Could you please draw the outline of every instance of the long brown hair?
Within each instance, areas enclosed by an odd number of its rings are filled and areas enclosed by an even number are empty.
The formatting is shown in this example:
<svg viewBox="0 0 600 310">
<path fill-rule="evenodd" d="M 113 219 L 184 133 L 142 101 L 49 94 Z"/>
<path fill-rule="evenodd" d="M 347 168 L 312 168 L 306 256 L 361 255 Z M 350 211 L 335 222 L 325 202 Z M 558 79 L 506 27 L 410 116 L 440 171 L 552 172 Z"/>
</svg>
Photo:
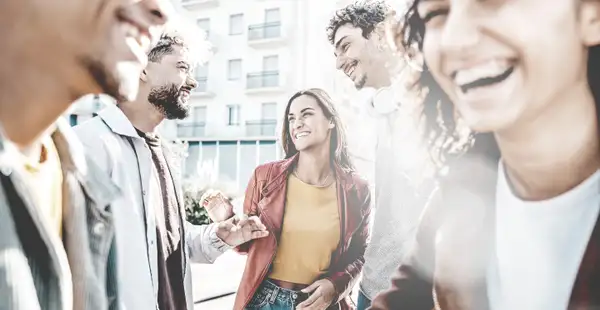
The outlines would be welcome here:
<svg viewBox="0 0 600 310">
<path fill-rule="evenodd" d="M 349 155 L 345 130 L 331 98 L 324 90 L 316 88 L 311 88 L 296 92 L 288 101 L 285 111 L 281 139 L 285 153 L 285 158 L 289 158 L 298 153 L 298 152 L 289 134 L 289 121 L 287 116 L 289 112 L 292 102 L 297 98 L 304 95 L 314 98 L 318 103 L 327 119 L 331 120 L 335 126 L 332 129 L 330 140 L 330 147 L 331 161 L 338 166 L 345 172 L 351 172 L 356 171 Z"/>
<path fill-rule="evenodd" d="M 458 157 L 465 152 L 472 153 L 478 153 L 484 157 L 494 160 L 500 158 L 500 152 L 492 133 L 486 133 L 478 134 L 470 133 L 470 137 L 465 139 L 457 129 L 457 124 L 454 117 L 453 105 L 448 97 L 435 80 L 425 64 L 418 80 L 413 86 L 416 91 L 425 93 L 423 104 L 423 111 L 426 122 L 426 137 L 431 143 L 432 155 L 438 163 L 444 163 Z M 396 33 L 397 43 L 407 50 L 417 50 L 422 53 L 425 32 L 425 24 L 419 15 L 417 8 L 420 0 L 411 0 L 407 10 L 399 24 L 400 31 Z M 600 125 L 600 44 L 589 48 L 587 68 L 587 74 L 588 82 L 594 98 L 598 122 Z M 452 153 L 452 149 L 461 151 Z"/>
</svg>

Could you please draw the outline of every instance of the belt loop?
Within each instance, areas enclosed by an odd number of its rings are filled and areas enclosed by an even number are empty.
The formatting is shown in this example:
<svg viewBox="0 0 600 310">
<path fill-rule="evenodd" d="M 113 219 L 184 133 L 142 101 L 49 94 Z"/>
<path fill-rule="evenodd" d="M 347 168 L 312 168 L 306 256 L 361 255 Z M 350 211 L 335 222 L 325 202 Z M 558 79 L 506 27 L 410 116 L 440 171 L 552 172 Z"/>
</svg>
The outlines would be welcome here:
<svg viewBox="0 0 600 310">
<path fill-rule="evenodd" d="M 270 304 L 274 304 L 275 301 L 278 295 L 280 288 L 278 286 L 274 285 L 275 286 L 271 294 L 269 301 Z"/>
</svg>

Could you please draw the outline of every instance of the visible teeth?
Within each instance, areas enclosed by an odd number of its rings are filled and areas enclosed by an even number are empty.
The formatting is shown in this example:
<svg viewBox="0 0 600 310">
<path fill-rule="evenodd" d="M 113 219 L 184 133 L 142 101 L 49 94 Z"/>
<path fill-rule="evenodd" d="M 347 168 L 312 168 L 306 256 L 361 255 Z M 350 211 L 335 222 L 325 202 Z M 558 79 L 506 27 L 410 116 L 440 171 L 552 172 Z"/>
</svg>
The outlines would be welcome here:
<svg viewBox="0 0 600 310">
<path fill-rule="evenodd" d="M 349 76 L 352 75 L 353 71 L 354 73 L 355 67 L 356 66 L 351 66 L 349 70 L 348 71 L 347 75 Z"/>
<path fill-rule="evenodd" d="M 464 85 L 484 78 L 488 78 L 497 76 L 505 72 L 510 67 L 510 63 L 508 61 L 496 60 L 492 60 L 470 68 L 457 71 L 454 79 L 456 84 L 460 85 Z"/>
<path fill-rule="evenodd" d="M 139 29 L 132 24 L 128 22 L 121 22 L 121 28 L 125 34 L 127 36 L 134 37 L 138 37 L 140 33 L 139 34 Z"/>
<path fill-rule="evenodd" d="M 131 38 L 135 39 L 140 46 L 145 50 L 151 45 L 151 41 L 147 34 L 141 34 L 140 29 L 134 25 L 128 22 L 121 22 L 121 28 L 124 34 L 127 38 Z"/>
<path fill-rule="evenodd" d="M 296 139 L 304 137 L 308 135 L 308 133 L 306 132 L 302 132 L 297 134 L 296 135 Z"/>
</svg>

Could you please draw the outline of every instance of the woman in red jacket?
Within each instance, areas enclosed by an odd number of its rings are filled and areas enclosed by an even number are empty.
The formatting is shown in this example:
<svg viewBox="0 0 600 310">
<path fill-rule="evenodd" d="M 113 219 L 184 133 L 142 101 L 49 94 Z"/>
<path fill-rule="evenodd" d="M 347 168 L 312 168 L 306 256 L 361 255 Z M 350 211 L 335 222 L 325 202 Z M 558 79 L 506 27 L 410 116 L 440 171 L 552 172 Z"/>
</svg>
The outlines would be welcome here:
<svg viewBox="0 0 600 310">
<path fill-rule="evenodd" d="M 371 211 L 370 194 L 367 183 L 356 175 L 349 158 L 345 136 L 340 119 L 329 96 L 321 89 L 308 89 L 294 94 L 287 104 L 282 136 L 286 159 L 261 165 L 255 170 L 247 188 L 244 204 L 244 212 L 248 215 L 258 215 L 270 232 L 266 238 L 249 242 L 238 248 L 239 252 L 248 254 L 246 266 L 233 309 L 278 309 L 351 309 L 348 298 L 362 268 L 364 261 L 363 256 L 370 233 L 369 220 Z"/>
</svg>

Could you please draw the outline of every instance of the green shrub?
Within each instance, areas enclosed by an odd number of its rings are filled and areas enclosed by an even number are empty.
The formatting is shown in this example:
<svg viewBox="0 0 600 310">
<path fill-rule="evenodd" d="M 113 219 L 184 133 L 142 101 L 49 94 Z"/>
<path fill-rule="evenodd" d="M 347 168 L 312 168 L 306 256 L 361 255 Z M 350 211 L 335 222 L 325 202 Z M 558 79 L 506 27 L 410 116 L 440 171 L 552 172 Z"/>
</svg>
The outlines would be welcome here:
<svg viewBox="0 0 600 310">
<path fill-rule="evenodd" d="M 184 201 L 187 221 L 195 225 L 203 225 L 208 224 L 211 222 L 206 209 L 202 207 L 200 199 L 203 194 L 207 189 L 195 189 L 193 185 L 188 183 L 189 184 L 184 185 Z"/>
</svg>

